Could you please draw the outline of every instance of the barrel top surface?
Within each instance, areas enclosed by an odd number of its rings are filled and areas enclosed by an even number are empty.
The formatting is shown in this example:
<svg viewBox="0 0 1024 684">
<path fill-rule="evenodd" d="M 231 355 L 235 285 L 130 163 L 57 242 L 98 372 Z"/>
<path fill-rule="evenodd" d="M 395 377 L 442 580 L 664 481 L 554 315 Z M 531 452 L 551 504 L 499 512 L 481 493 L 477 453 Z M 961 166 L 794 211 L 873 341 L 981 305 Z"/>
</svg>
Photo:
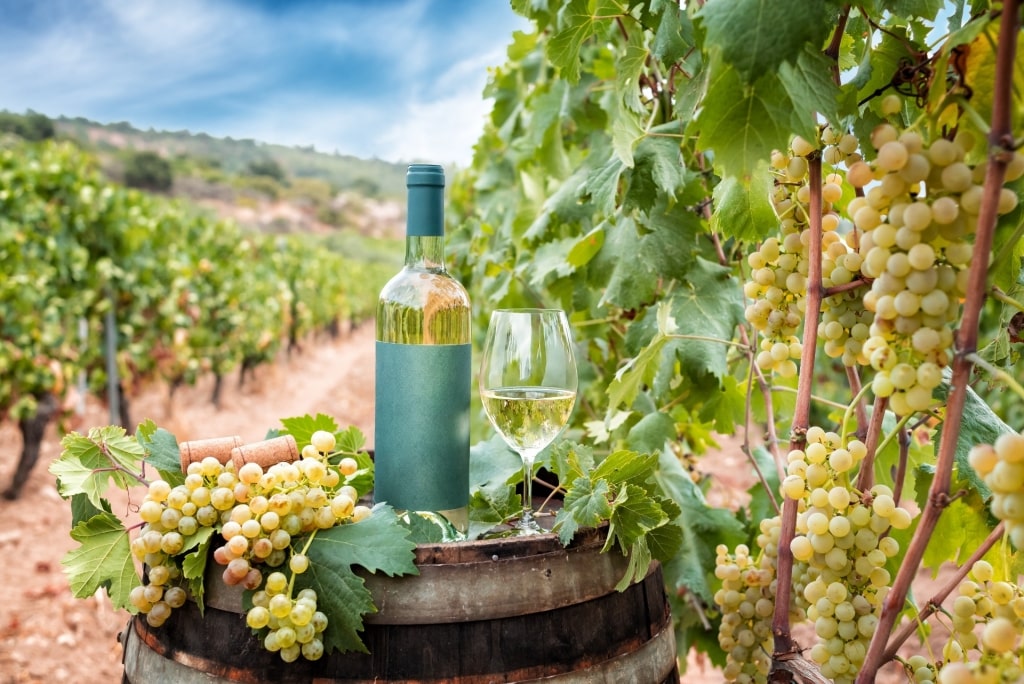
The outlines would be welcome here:
<svg viewBox="0 0 1024 684">
<path fill-rule="evenodd" d="M 514 537 L 428 544 L 418 544 L 415 550 L 415 563 L 419 565 L 450 564 L 479 562 L 563 552 L 567 550 L 589 548 L 595 546 L 603 546 L 607 535 L 607 525 L 596 528 L 580 529 L 568 547 L 563 547 L 557 535 L 553 533 Z"/>
</svg>

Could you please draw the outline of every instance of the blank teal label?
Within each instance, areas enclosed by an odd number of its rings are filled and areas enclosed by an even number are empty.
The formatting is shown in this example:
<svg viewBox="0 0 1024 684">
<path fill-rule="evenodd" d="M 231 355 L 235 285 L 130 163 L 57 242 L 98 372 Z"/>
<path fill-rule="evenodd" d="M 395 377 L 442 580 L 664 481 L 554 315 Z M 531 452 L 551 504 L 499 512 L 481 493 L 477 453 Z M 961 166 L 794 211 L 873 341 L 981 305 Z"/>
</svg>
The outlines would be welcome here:
<svg viewBox="0 0 1024 684">
<path fill-rule="evenodd" d="M 431 511 L 456 509 L 467 505 L 469 485 L 469 428 L 471 369 L 471 345 L 413 345 L 378 342 L 376 346 L 375 425 L 374 447 L 375 471 L 375 502 L 388 502 L 395 509 Z"/>
</svg>

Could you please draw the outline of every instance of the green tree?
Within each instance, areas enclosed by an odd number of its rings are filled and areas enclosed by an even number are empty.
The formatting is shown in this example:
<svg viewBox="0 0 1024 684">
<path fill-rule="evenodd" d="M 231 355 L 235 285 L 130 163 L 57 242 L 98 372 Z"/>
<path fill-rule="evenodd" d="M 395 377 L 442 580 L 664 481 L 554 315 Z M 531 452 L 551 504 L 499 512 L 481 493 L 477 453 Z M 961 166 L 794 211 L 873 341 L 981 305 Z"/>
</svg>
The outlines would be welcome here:
<svg viewBox="0 0 1024 684">
<path fill-rule="evenodd" d="M 126 159 L 124 169 L 124 182 L 126 186 L 142 189 L 161 192 L 165 192 L 171 189 L 173 182 L 173 173 L 170 163 L 158 154 L 151 151 L 132 151 Z"/>
</svg>

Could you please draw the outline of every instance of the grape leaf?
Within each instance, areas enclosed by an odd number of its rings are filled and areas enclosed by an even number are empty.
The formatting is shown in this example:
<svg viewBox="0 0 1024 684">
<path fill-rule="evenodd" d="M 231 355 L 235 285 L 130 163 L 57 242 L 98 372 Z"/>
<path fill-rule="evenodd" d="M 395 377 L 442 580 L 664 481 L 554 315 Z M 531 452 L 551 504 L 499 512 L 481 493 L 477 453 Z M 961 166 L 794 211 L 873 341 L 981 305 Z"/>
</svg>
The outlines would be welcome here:
<svg viewBox="0 0 1024 684">
<path fill-rule="evenodd" d="M 967 386 L 962 419 L 959 431 L 956 435 L 957 440 L 955 454 L 956 467 L 971 487 L 986 496 L 990 490 L 969 463 L 968 456 L 971 448 L 978 444 L 993 444 L 1001 434 L 1016 432 L 1003 421 L 973 389 Z M 945 402 L 949 389 L 948 380 L 952 377 L 946 368 L 944 382 L 935 391 L 936 397 Z M 945 436 L 943 423 L 935 437 L 935 451 L 941 450 L 941 443 Z"/>
<path fill-rule="evenodd" d="M 619 111 L 612 112 L 612 125 L 611 129 L 614 154 L 619 158 L 626 167 L 632 168 L 634 164 L 634 149 L 637 145 L 646 135 L 643 123 L 637 114 L 628 110 L 620 104 L 618 107 Z"/>
<path fill-rule="evenodd" d="M 677 433 L 674 420 L 667 414 L 661 411 L 654 411 L 643 416 L 639 422 L 631 428 L 627 436 L 627 443 L 630 448 L 642 453 L 656 453 L 661 451 L 667 441 L 675 440 Z"/>
<path fill-rule="evenodd" d="M 693 45 L 693 29 L 688 15 L 683 12 L 676 2 L 666 3 L 662 11 L 651 49 L 653 56 L 667 64 L 673 64 L 682 60 Z"/>
<path fill-rule="evenodd" d="M 721 543 L 731 547 L 747 541 L 743 526 L 728 510 L 715 508 L 708 505 L 703 494 L 670 450 L 662 450 L 655 476 L 662 489 L 680 506 L 681 512 L 675 521 L 682 530 L 682 540 L 679 551 L 664 567 L 666 584 L 675 591 L 686 589 L 710 603 L 713 595 L 705 569 L 715 567 L 715 547 Z"/>
<path fill-rule="evenodd" d="M 521 499 L 515 492 L 515 483 L 523 479 L 523 466 L 521 458 L 507 446 L 500 436 L 494 435 L 490 440 L 473 445 L 470 450 L 470 523 L 467 535 L 471 540 L 488 531 L 496 525 L 520 513 L 522 509 Z"/>
<path fill-rule="evenodd" d="M 808 45 L 800 54 L 796 62 L 783 64 L 778 71 L 779 81 L 792 103 L 803 105 L 794 109 L 792 123 L 792 132 L 813 139 L 816 132 L 817 121 L 811 112 L 815 112 L 831 121 L 836 120 L 840 92 L 832 77 L 833 63 L 814 46 Z"/>
<path fill-rule="evenodd" d="M 641 99 L 641 91 L 639 79 L 648 57 L 648 51 L 644 43 L 644 31 L 633 31 L 629 35 L 627 44 L 616 60 L 616 70 L 615 88 L 623 103 L 629 110 L 642 114 L 647 112 Z"/>
<path fill-rule="evenodd" d="M 728 374 L 726 341 L 732 340 L 733 329 L 743 321 L 742 293 L 728 269 L 698 257 L 694 266 L 688 273 L 683 285 L 658 304 L 656 325 L 649 313 L 632 324 L 627 332 L 627 341 L 641 348 L 636 356 L 618 371 L 609 386 L 610 410 L 624 404 L 629 406 L 636 398 L 641 387 L 653 385 L 659 373 L 674 373 L 674 365 L 661 363 L 666 347 L 679 362 L 679 368 L 692 382 L 705 383 L 708 373 L 720 384 Z M 673 377 L 659 379 L 663 386 Z"/>
<path fill-rule="evenodd" d="M 582 476 L 575 479 L 568 488 L 565 496 L 563 508 L 557 514 L 553 530 L 557 532 L 562 545 L 567 545 L 580 527 L 595 527 L 610 517 L 611 509 L 608 499 L 610 491 L 607 481 L 601 480 L 594 482 L 587 476 Z"/>
<path fill-rule="evenodd" d="M 571 237 L 541 244 L 534 252 L 531 259 L 531 269 L 530 284 L 541 289 L 550 277 L 559 278 L 570 276 L 575 270 L 571 263 L 565 257 L 577 242 L 577 238 Z"/>
<path fill-rule="evenodd" d="M 105 587 L 114 607 L 127 609 L 130 605 L 129 597 L 131 590 L 139 581 L 132 558 L 128 533 L 119 519 L 109 512 L 104 512 L 75 525 L 70 532 L 71 537 L 81 545 L 68 552 L 61 561 L 69 581 L 70 589 L 75 597 L 84 598 L 93 595 L 99 587 Z"/>
<path fill-rule="evenodd" d="M 698 15 L 702 19 L 707 32 L 706 42 L 721 50 L 723 59 L 736 69 L 747 83 L 753 83 L 763 72 L 775 72 L 782 64 L 795 62 L 806 44 L 818 50 L 828 35 L 836 9 L 826 2 L 808 3 L 804 0 L 711 0 L 703 5 Z"/>
<path fill-rule="evenodd" d="M 693 125 L 698 131 L 698 145 L 701 150 L 713 152 L 714 167 L 721 170 L 723 176 L 745 174 L 769 157 L 773 149 L 784 149 L 788 144 L 794 118 L 803 105 L 790 99 L 776 72 L 766 72 L 752 84 L 744 84 L 736 70 L 728 65 L 713 61 L 706 95 L 700 112 Z M 812 114 L 809 108 L 806 115 L 810 122 Z"/>
<path fill-rule="evenodd" d="M 359 452 L 365 446 L 365 436 L 361 430 L 353 424 L 344 430 L 335 430 L 334 432 L 336 439 L 336 451 L 351 453 Z"/>
<path fill-rule="evenodd" d="M 572 0 L 559 11 L 559 28 L 552 36 L 547 45 L 547 54 L 552 64 L 560 69 L 563 77 L 570 83 L 577 83 L 580 78 L 580 51 L 582 44 L 594 31 L 594 19 L 589 11 L 588 0 Z"/>
<path fill-rule="evenodd" d="M 98 508 L 94 506 L 87 496 L 82 493 L 71 496 L 72 528 L 76 526 L 81 522 L 87 521 L 93 517 L 104 512 L 108 513 L 112 513 L 111 507 L 109 501 L 105 499 L 101 499 L 102 508 Z"/>
<path fill-rule="evenodd" d="M 608 538 L 603 550 L 608 551 L 616 542 L 624 555 L 628 553 L 635 540 L 640 538 L 650 531 L 669 522 L 666 513 L 654 499 L 641 487 L 631 484 L 626 484 L 619 489 L 616 497 L 612 502 Z"/>
<path fill-rule="evenodd" d="M 682 165 L 678 140 L 673 138 L 659 137 L 645 137 L 637 146 L 634 156 L 634 165 L 624 197 L 623 205 L 626 210 L 635 208 L 647 212 L 668 198 L 674 197 L 683 181 Z"/>
<path fill-rule="evenodd" d="M 589 195 L 594 209 L 601 214 L 606 215 L 611 214 L 614 209 L 620 178 L 626 167 L 622 160 L 614 155 L 610 155 L 606 162 L 600 166 L 594 168 L 587 176 L 583 188 Z"/>
<path fill-rule="evenodd" d="M 626 450 L 619 450 L 606 457 L 592 472 L 590 476 L 592 480 L 606 479 L 613 484 L 629 484 L 635 486 L 642 486 L 649 479 L 658 460 L 657 452 L 648 454 L 640 454 L 634 451 Z"/>
<path fill-rule="evenodd" d="M 600 250 L 604 243 L 605 229 L 604 222 L 589 231 L 586 235 L 577 239 L 569 251 L 566 258 L 569 264 L 576 268 L 582 267 L 591 261 Z"/>
<path fill-rule="evenodd" d="M 987 510 L 975 493 L 973 503 L 962 498 L 957 499 L 944 509 L 929 540 L 922 561 L 925 567 L 930 567 L 936 575 L 944 564 L 951 561 L 961 566 L 987 537 L 992 529 Z M 909 540 L 898 539 L 904 549 Z"/>
<path fill-rule="evenodd" d="M 769 193 L 773 183 L 766 160 L 754 165 L 751 173 L 745 176 L 731 176 L 724 178 L 714 187 L 713 196 L 715 210 L 711 219 L 711 225 L 713 230 L 725 236 L 745 240 L 758 241 L 777 228 L 778 220 L 769 199 Z"/>
<path fill-rule="evenodd" d="M 628 562 L 626 571 L 614 588 L 618 591 L 624 591 L 632 583 L 641 581 L 646 575 L 650 565 L 652 557 L 646 538 L 634 542 L 629 546 L 628 553 Z"/>
<path fill-rule="evenodd" d="M 117 426 L 90 428 L 87 437 L 72 431 L 61 440 L 62 450 L 60 457 L 51 464 L 49 470 L 58 480 L 58 490 L 64 499 L 76 494 L 85 494 L 94 507 L 103 508 L 102 496 L 111 480 L 119 488 L 126 489 L 137 482 L 125 473 L 112 468 L 117 467 L 133 472 L 138 472 L 140 463 L 145 454 L 143 447 L 132 437 L 127 437 L 124 428 Z"/>
<path fill-rule="evenodd" d="M 299 448 L 310 443 L 312 434 L 320 429 L 334 434 L 338 432 L 339 426 L 334 418 L 321 412 L 314 417 L 309 415 L 280 419 L 283 426 L 282 433 L 292 434 Z"/>
<path fill-rule="evenodd" d="M 547 458 L 544 464 L 550 471 L 554 472 L 560 482 L 570 482 L 592 471 L 595 464 L 595 459 L 592 447 L 567 440 L 562 440 L 554 444 L 546 453 Z"/>
<path fill-rule="evenodd" d="M 136 431 L 136 439 L 147 453 L 145 463 L 157 469 L 163 479 L 173 486 L 184 483 L 184 475 L 181 470 L 180 452 L 177 441 L 173 434 L 162 428 L 158 428 L 151 419 L 140 423 Z"/>
<path fill-rule="evenodd" d="M 389 576 L 419 574 L 414 559 L 415 544 L 408 539 L 409 531 L 399 524 L 392 508 L 380 504 L 375 506 L 370 517 L 358 523 L 336 526 L 326 530 L 319 530 L 308 545 L 307 554 L 311 562 L 307 571 L 295 577 L 297 588 L 313 587 L 317 592 L 319 608 L 331 618 L 324 636 L 325 649 L 332 650 L 368 652 L 357 633 L 363 629 L 362 615 L 376 611 L 372 597 L 363 580 L 353 572 L 352 565 L 359 565 L 371 572 L 382 572 Z"/>
<path fill-rule="evenodd" d="M 213 528 L 202 528 L 194 537 L 198 539 L 198 546 L 191 552 L 186 554 L 182 561 L 182 574 L 188 583 L 191 596 L 202 614 L 205 608 L 204 601 L 204 577 L 209 555 L 209 549 L 213 535 Z M 204 536 L 199 533 L 204 529 L 208 531 Z"/>
</svg>

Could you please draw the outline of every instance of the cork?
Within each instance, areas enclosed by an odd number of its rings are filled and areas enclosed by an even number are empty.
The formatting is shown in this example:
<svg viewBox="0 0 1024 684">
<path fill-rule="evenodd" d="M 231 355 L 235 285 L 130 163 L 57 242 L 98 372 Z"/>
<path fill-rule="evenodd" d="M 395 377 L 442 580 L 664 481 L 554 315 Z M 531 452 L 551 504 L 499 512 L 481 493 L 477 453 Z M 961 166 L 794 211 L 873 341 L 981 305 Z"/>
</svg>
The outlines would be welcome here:
<svg viewBox="0 0 1024 684">
<path fill-rule="evenodd" d="M 220 463 L 225 464 L 231 459 L 232 450 L 244 444 L 242 438 L 238 435 L 187 441 L 179 444 L 180 460 L 182 472 L 186 472 L 189 464 L 200 461 L 207 456 L 211 456 L 217 459 Z"/>
<path fill-rule="evenodd" d="M 279 462 L 293 462 L 298 460 L 300 455 L 295 439 L 292 435 L 287 434 L 282 436 L 259 442 L 238 446 L 231 450 L 231 458 L 234 463 L 236 470 L 240 470 L 243 465 L 250 462 L 258 463 L 264 470 Z"/>
</svg>

